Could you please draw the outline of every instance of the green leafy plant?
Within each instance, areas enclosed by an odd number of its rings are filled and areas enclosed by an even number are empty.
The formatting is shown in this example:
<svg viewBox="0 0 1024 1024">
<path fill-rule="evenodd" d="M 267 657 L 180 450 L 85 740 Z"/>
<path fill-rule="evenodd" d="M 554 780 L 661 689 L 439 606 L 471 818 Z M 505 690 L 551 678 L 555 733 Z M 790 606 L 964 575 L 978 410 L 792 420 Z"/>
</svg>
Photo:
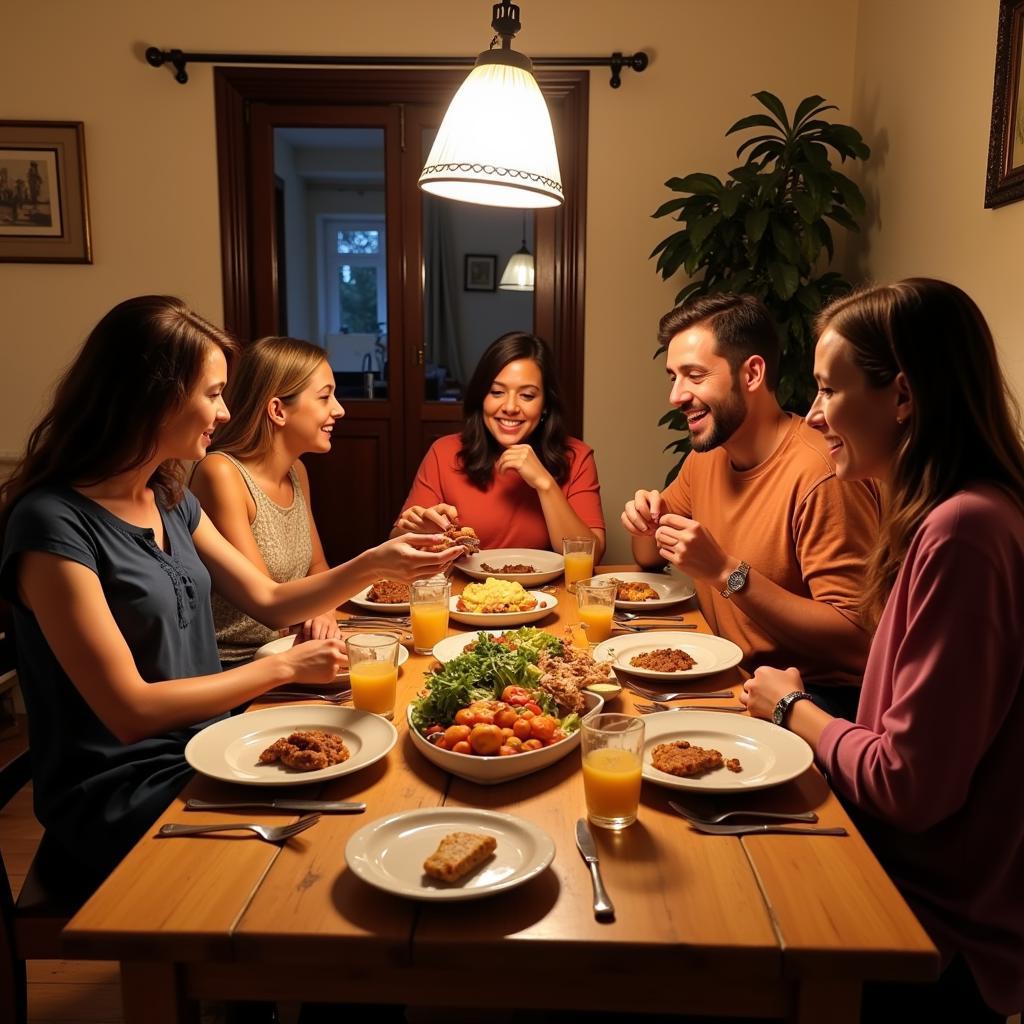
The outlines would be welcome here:
<svg viewBox="0 0 1024 1024">
<path fill-rule="evenodd" d="M 871 152 L 855 128 L 823 119 L 821 114 L 838 108 L 815 94 L 800 101 L 791 120 L 781 100 L 766 90 L 753 95 L 766 110 L 737 120 L 725 135 L 756 129 L 737 149 L 737 158 L 746 153 L 744 163 L 730 171 L 725 181 L 710 173 L 694 173 L 669 179 L 665 186 L 683 196 L 666 201 L 652 216 L 674 216 L 681 226 L 654 249 L 658 271 L 665 280 L 682 270 L 690 280 L 675 297 L 676 304 L 695 296 L 719 292 L 754 294 L 763 300 L 778 324 L 783 355 L 777 395 L 783 407 L 805 413 L 814 395 L 812 319 L 831 298 L 851 290 L 849 281 L 827 269 L 834 257 L 833 225 L 855 232 L 866 208 L 860 188 L 833 165 L 832 159 L 866 159 Z M 691 447 L 685 417 L 673 408 L 659 422 L 684 435 L 665 447 L 681 456 L 668 478 L 674 477 Z"/>
</svg>

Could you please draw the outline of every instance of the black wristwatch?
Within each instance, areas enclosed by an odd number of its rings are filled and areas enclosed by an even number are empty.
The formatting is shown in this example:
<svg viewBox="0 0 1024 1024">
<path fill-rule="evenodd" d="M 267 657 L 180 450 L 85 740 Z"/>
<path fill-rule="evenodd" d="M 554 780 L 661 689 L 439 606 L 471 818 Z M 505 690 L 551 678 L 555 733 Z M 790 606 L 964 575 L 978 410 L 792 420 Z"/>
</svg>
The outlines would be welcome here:
<svg viewBox="0 0 1024 1024">
<path fill-rule="evenodd" d="M 772 721 L 776 726 L 784 727 L 785 720 L 791 706 L 799 700 L 808 699 L 812 699 L 812 694 L 802 690 L 791 692 L 782 697 L 776 704 L 772 714 Z"/>
<path fill-rule="evenodd" d="M 730 573 L 727 579 L 725 588 L 720 591 L 721 596 L 728 599 L 735 593 L 739 591 L 746 585 L 750 569 L 750 565 L 745 561 L 741 561 L 737 568 Z"/>
</svg>

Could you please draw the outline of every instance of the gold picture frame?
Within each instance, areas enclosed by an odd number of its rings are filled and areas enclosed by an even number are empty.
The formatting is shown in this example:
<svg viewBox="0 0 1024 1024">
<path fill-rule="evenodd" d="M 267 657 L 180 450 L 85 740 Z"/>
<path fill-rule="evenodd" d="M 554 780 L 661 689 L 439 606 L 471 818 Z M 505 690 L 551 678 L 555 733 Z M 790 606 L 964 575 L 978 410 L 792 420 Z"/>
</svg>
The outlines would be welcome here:
<svg viewBox="0 0 1024 1024">
<path fill-rule="evenodd" d="M 51 263 L 92 263 L 87 194 L 83 123 L 72 122 L 0 121 L 0 262 Z"/>
<path fill-rule="evenodd" d="M 986 184 L 985 207 L 991 208 L 1024 199 L 1024 59 L 1024 0 L 1000 0 L 989 154 Z"/>
</svg>

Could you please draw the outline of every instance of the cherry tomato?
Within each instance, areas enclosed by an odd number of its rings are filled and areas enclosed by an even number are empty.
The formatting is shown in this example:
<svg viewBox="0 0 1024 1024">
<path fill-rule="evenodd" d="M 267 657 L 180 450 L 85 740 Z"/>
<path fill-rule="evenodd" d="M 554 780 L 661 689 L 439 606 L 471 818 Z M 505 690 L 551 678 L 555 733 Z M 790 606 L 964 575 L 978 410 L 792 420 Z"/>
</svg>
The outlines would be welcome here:
<svg viewBox="0 0 1024 1024">
<path fill-rule="evenodd" d="M 513 732 L 516 737 L 521 740 L 530 739 L 531 733 L 530 720 L 524 717 L 518 718 L 513 726 Z"/>
<path fill-rule="evenodd" d="M 446 729 L 444 735 L 445 740 L 450 749 L 454 749 L 456 743 L 468 740 L 471 730 L 468 725 L 455 724 Z"/>
<path fill-rule="evenodd" d="M 424 734 L 428 737 L 437 733 L 442 733 L 445 731 L 444 727 L 436 723 L 429 726 Z"/>
<path fill-rule="evenodd" d="M 524 687 L 513 685 L 505 687 L 502 693 L 501 699 L 510 704 L 524 704 L 529 698 L 529 693 Z"/>
<path fill-rule="evenodd" d="M 546 715 L 537 715 L 530 721 L 531 737 L 538 739 L 545 743 L 551 741 L 554 732 L 558 725 L 556 721 L 553 717 Z"/>
<path fill-rule="evenodd" d="M 473 752 L 478 755 L 489 756 L 496 755 L 503 742 L 501 731 L 498 727 L 492 724 L 483 723 L 474 726 L 470 735 L 469 742 Z"/>
<path fill-rule="evenodd" d="M 508 706 L 498 712 L 495 716 L 494 722 L 501 728 L 511 728 L 518 719 L 517 713 Z"/>
<path fill-rule="evenodd" d="M 520 752 L 522 748 L 522 740 L 515 736 L 507 737 L 503 745 L 509 747 L 515 752 Z"/>
<path fill-rule="evenodd" d="M 551 743 L 555 743 L 565 739 L 567 735 L 561 728 L 556 728 L 553 733 L 551 739 Z"/>
<path fill-rule="evenodd" d="M 514 737 L 514 732 L 512 728 L 505 727 L 501 728 L 501 732 L 504 739 L 506 741 L 510 738 Z"/>
<path fill-rule="evenodd" d="M 444 734 L 436 735 L 436 740 L 434 740 L 434 745 L 439 748 L 445 750 L 449 749 L 448 745 L 443 735 Z"/>
<path fill-rule="evenodd" d="M 473 723 L 474 727 L 478 725 L 493 725 L 495 721 L 495 713 L 492 709 L 485 707 L 478 707 L 473 709 Z"/>
<path fill-rule="evenodd" d="M 531 711 L 535 715 L 541 715 L 542 711 L 541 707 L 534 701 L 530 700 L 525 705 L 527 709 Z"/>
<path fill-rule="evenodd" d="M 453 752 L 461 754 L 472 754 L 472 749 L 469 742 L 463 740 L 455 743 L 451 748 Z"/>
<path fill-rule="evenodd" d="M 519 751 L 516 749 L 507 745 L 503 744 L 499 749 L 499 756 L 510 756 L 518 753 Z"/>
<path fill-rule="evenodd" d="M 471 708 L 463 708 L 456 712 L 455 717 L 455 724 L 462 725 L 471 726 L 475 723 L 474 713 Z"/>
<path fill-rule="evenodd" d="M 540 739 L 534 738 L 523 741 L 522 748 L 523 751 L 532 751 L 542 749 L 544 745 Z"/>
</svg>

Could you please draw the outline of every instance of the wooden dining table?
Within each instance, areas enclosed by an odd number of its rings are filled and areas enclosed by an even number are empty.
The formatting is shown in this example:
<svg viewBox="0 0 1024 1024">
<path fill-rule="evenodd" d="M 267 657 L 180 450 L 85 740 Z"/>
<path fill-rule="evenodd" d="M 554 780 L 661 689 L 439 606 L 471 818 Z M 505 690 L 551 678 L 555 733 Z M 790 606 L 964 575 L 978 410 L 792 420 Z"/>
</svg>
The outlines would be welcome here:
<svg viewBox="0 0 1024 1024">
<path fill-rule="evenodd" d="M 846 827 L 846 837 L 781 835 L 719 836 L 698 833 L 668 807 L 676 792 L 645 781 L 637 823 L 618 833 L 595 828 L 602 872 L 616 909 L 614 921 L 598 921 L 593 913 L 590 875 L 575 846 L 574 825 L 586 813 L 578 750 L 535 774 L 489 787 L 454 777 L 427 761 L 408 736 L 404 710 L 435 662 L 414 653 L 399 673 L 397 715 L 398 742 L 385 759 L 320 786 L 261 790 L 196 776 L 68 925 L 63 935 L 68 956 L 120 960 L 125 1020 L 130 1024 L 169 1024 L 196 1019 L 198 1000 L 404 1003 L 417 1006 L 484 1007 L 494 1005 L 499 978 L 514 979 L 513 992 L 497 996 L 501 1004 L 532 1008 L 772 1017 L 802 1022 L 858 1020 L 862 984 L 868 980 L 927 981 L 938 972 L 938 952 L 816 768 L 774 788 L 731 798 L 729 805 L 780 811 L 817 811 L 821 825 Z M 484 808 L 514 814 L 545 830 L 556 846 L 552 865 L 523 886 L 471 902 L 425 902 L 406 899 L 369 886 L 346 866 L 345 844 L 364 824 L 399 811 L 442 807 Z M 224 800 L 283 796 L 366 801 L 365 814 L 324 814 L 316 825 L 278 846 L 241 833 L 169 841 L 152 838 L 164 823 L 260 820 L 286 824 L 299 816 L 282 812 L 184 812 L 186 798 Z M 556 583 L 557 609 L 536 625 L 562 637 L 580 628 L 576 600 Z M 744 675 L 739 668 L 687 682 L 687 690 L 739 689 Z M 706 633 L 708 626 L 692 601 L 669 610 Z M 625 690 L 605 710 L 634 712 L 634 697 Z M 339 610 L 340 620 L 360 611 L 350 604 Z M 456 573 L 453 590 L 468 583 Z M 449 634 L 467 629 L 452 622 Z"/>
</svg>

